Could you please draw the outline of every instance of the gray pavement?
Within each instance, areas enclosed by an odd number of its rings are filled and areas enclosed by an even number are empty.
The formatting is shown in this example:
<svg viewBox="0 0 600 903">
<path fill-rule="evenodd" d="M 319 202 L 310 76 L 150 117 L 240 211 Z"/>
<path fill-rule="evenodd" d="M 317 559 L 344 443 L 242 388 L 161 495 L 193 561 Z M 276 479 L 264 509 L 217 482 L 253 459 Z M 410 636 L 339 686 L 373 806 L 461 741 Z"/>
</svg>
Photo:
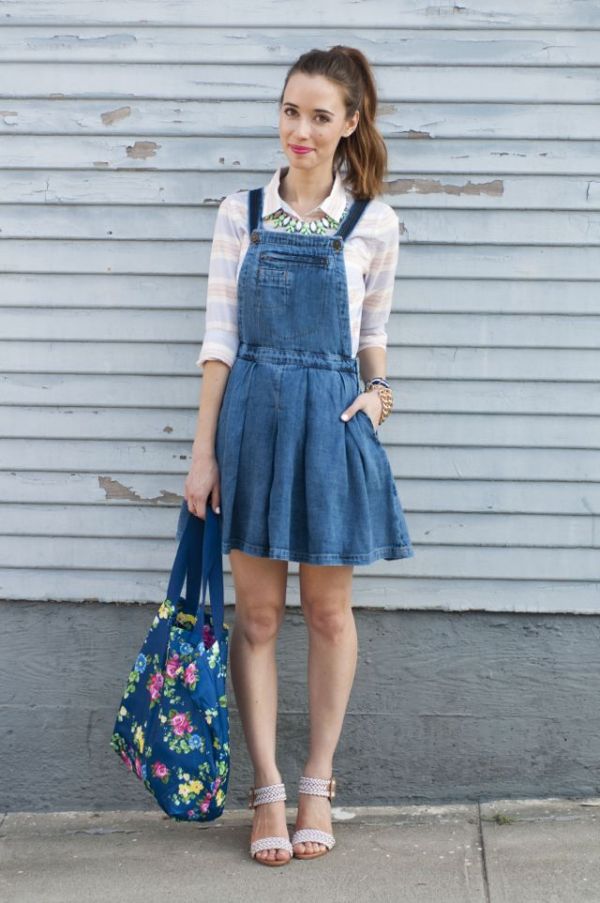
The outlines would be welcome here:
<svg viewBox="0 0 600 903">
<path fill-rule="evenodd" d="M 268 868 L 251 861 L 248 851 L 251 810 L 227 810 L 219 820 L 204 825 L 172 821 L 157 807 L 155 811 L 25 813 L 13 812 L 0 816 L 0 897 L 1 903 L 99 903 L 103 901 L 152 903 L 174 899 L 223 902 L 252 900 L 291 903 L 298 901 L 419 903 L 600 903 L 600 797 L 578 799 L 500 800 L 483 803 L 351 808 L 333 807 L 333 828 L 338 843 L 328 855 L 312 862 L 296 860 L 281 868 Z M 287 809 L 289 828 L 293 827 L 294 808 Z"/>
</svg>

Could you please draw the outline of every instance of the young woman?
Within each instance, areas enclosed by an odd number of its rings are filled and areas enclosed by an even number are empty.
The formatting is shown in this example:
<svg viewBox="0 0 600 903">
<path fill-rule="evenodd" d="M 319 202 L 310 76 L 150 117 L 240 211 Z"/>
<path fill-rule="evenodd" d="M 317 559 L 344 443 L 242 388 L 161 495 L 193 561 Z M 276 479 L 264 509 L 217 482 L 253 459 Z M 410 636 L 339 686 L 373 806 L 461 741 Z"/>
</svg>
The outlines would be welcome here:
<svg viewBox="0 0 600 903">
<path fill-rule="evenodd" d="M 197 365 L 203 368 L 202 391 L 190 471 L 185 483 L 182 516 L 205 517 L 207 501 L 221 517 L 223 553 L 229 553 L 236 597 L 235 620 L 230 646 L 231 677 L 255 777 L 249 805 L 255 809 L 250 852 L 260 862 L 272 866 L 325 854 L 333 845 L 330 805 L 335 792 L 332 765 L 356 669 L 357 635 L 350 601 L 353 565 L 414 556 L 392 469 L 376 429 L 391 412 L 391 391 L 385 378 L 386 334 L 398 255 L 399 225 L 394 209 L 374 196 L 382 192 L 388 152 L 375 123 L 377 100 L 374 78 L 367 59 L 358 49 L 340 46 L 303 53 L 288 71 L 279 103 L 279 136 L 288 165 L 277 170 L 265 187 L 228 194 L 219 206 L 210 258 L 205 335 Z M 308 679 L 310 720 L 309 751 L 300 781 L 297 819 L 290 844 L 285 818 L 285 788 L 276 763 L 277 684 L 275 642 L 284 614 L 288 564 L 298 560 L 301 603 L 309 633 Z"/>
</svg>

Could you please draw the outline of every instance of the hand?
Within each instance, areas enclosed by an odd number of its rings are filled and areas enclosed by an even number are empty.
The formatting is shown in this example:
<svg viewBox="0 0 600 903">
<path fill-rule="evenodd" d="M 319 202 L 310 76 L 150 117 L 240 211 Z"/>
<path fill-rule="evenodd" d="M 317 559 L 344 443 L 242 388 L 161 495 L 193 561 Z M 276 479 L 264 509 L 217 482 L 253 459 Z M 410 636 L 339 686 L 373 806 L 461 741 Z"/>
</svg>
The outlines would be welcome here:
<svg viewBox="0 0 600 903">
<path fill-rule="evenodd" d="M 204 520 L 206 516 L 206 506 L 209 495 L 211 499 L 211 507 L 216 514 L 220 514 L 220 484 L 218 464 L 215 455 L 194 460 L 184 485 L 184 496 L 190 512 Z"/>
<path fill-rule="evenodd" d="M 366 412 L 371 419 L 374 429 L 378 428 L 383 408 L 383 404 L 380 397 L 377 388 L 370 391 L 360 393 L 354 400 L 350 406 L 345 409 L 341 416 L 343 420 L 347 420 L 355 414 L 357 410 L 362 409 Z"/>
</svg>

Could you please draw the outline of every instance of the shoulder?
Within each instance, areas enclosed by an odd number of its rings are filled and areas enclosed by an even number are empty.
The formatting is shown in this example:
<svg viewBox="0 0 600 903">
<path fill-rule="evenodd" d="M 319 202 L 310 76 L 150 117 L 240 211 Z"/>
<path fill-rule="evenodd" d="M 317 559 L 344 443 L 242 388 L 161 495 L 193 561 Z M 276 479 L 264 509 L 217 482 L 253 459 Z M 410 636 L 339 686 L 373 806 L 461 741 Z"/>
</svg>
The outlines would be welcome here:
<svg viewBox="0 0 600 903">
<path fill-rule="evenodd" d="M 358 240 L 362 240 L 369 249 L 372 258 L 378 261 L 382 258 L 387 260 L 389 255 L 397 253 L 400 235 L 400 226 L 397 214 L 393 207 L 378 198 L 373 198 L 368 203 L 350 237 L 355 236 Z"/>
<path fill-rule="evenodd" d="M 399 232 L 399 221 L 396 212 L 392 206 L 383 201 L 378 198 L 374 198 L 369 201 L 361 219 L 367 227 L 368 225 L 374 237 L 382 238 L 389 237 L 398 236 Z"/>
<path fill-rule="evenodd" d="M 234 217 L 247 209 L 249 189 L 240 189 L 224 196 L 219 205 L 219 211 L 231 217 Z"/>
<path fill-rule="evenodd" d="M 217 212 L 216 229 L 220 231 L 225 231 L 239 238 L 247 231 L 248 201 L 249 189 L 240 189 L 240 190 L 230 193 L 223 197 L 219 205 Z"/>
</svg>

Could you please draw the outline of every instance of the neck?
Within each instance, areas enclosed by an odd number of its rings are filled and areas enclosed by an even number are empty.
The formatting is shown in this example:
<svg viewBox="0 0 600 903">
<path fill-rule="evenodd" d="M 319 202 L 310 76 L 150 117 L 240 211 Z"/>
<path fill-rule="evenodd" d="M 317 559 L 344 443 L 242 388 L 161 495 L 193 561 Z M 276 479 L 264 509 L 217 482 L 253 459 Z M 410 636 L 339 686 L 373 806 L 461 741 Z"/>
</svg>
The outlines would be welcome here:
<svg viewBox="0 0 600 903">
<path fill-rule="evenodd" d="M 336 176 L 329 170 L 322 170 L 302 171 L 288 166 L 282 169 L 279 188 L 279 194 L 300 216 L 312 211 L 321 204 L 324 199 L 331 193 Z"/>
</svg>

